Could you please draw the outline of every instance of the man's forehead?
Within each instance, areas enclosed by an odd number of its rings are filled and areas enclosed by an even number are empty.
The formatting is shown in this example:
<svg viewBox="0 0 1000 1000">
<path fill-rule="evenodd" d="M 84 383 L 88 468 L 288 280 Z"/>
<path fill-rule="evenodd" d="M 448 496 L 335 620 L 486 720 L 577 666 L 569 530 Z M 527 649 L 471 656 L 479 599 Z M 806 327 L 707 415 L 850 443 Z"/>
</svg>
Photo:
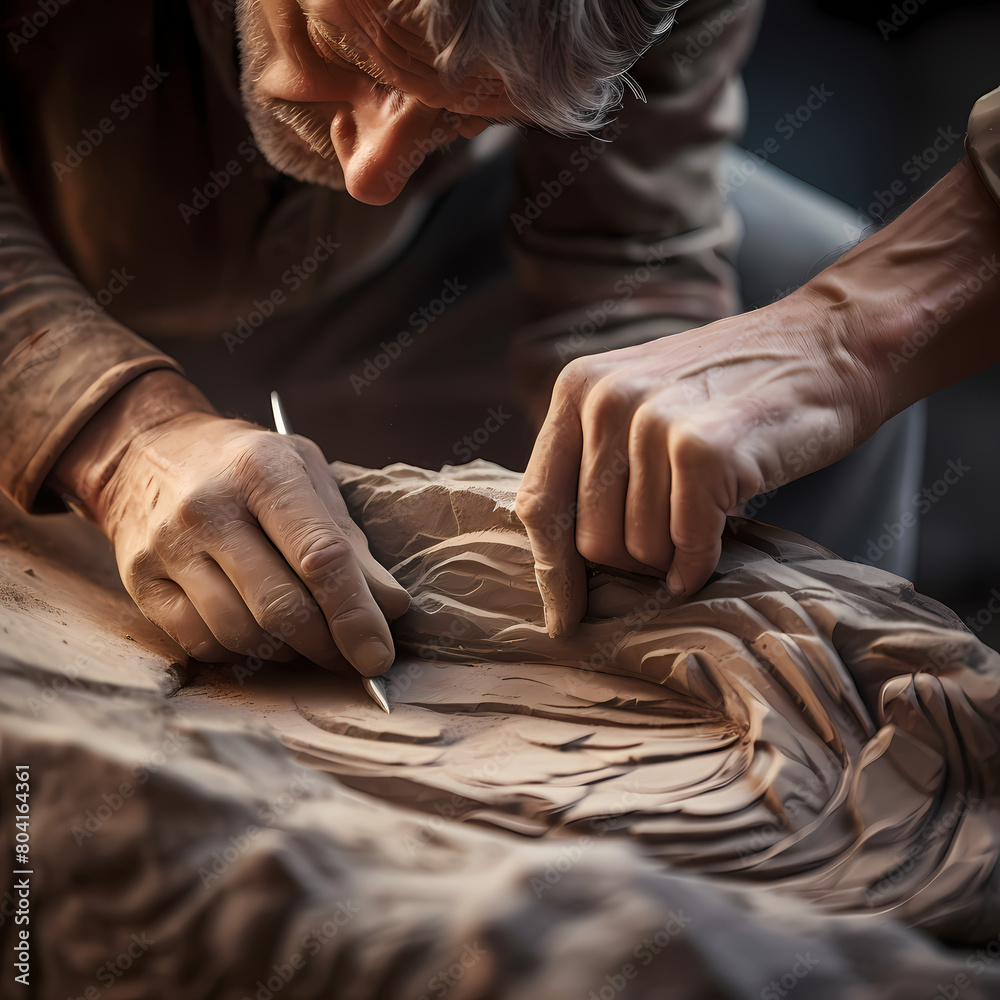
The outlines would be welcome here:
<svg viewBox="0 0 1000 1000">
<path fill-rule="evenodd" d="M 418 0 L 306 0 L 299 0 L 307 16 L 317 17 L 341 35 L 344 42 L 366 55 L 381 56 L 396 69 L 431 84 L 440 85 L 440 77 L 434 65 L 438 52 L 428 39 L 426 18 Z M 483 84 L 493 84 L 486 89 L 500 94 L 504 86 L 495 72 L 484 59 L 471 68 L 460 88 L 483 92 Z"/>
</svg>

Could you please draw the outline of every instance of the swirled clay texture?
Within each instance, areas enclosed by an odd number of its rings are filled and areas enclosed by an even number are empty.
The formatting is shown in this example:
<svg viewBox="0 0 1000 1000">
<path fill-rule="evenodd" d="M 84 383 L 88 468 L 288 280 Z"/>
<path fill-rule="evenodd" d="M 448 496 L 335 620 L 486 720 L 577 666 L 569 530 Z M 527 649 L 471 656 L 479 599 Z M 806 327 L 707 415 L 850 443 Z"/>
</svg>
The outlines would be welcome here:
<svg viewBox="0 0 1000 1000">
<path fill-rule="evenodd" d="M 73 521 L 49 529 L 6 507 L 1 510 L 0 780 L 6 798 L 15 763 L 30 765 L 33 996 L 63 997 L 318 998 L 589 1000 L 590 994 L 643 998 L 880 997 L 915 1000 L 952 985 L 968 1000 L 1000 992 L 996 847 L 1000 660 L 943 608 L 888 574 L 841 560 L 804 539 L 753 522 L 731 521 L 716 576 L 686 604 L 672 599 L 656 580 L 593 570 L 588 616 L 572 638 L 551 639 L 545 629 L 525 534 L 512 511 L 517 475 L 481 462 L 436 474 L 400 465 L 377 472 L 335 464 L 333 470 L 376 555 L 414 595 L 410 612 L 393 626 L 400 654 L 389 675 L 389 717 L 368 700 L 356 675 L 257 660 L 185 671 L 111 580 L 113 569 Z M 0 996 L 11 982 L 19 875 L 0 879 Z M 9 858 L 15 830 L 3 810 L 0 849 Z"/>
</svg>

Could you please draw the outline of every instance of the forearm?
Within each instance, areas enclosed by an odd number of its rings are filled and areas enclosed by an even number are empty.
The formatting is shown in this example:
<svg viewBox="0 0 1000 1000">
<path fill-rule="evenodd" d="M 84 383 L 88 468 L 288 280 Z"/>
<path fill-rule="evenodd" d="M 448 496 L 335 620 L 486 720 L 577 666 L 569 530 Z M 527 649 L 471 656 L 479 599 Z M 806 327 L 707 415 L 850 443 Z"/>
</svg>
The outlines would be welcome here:
<svg viewBox="0 0 1000 1000">
<path fill-rule="evenodd" d="M 138 375 L 156 369 L 177 367 L 171 359 L 113 320 L 58 259 L 1 175 L 0 180 L 0 358 L 0 425 L 3 429 L 3 446 L 0 450 L 0 489 L 22 506 L 31 507 L 53 464 L 71 440 L 103 404 Z"/>
<path fill-rule="evenodd" d="M 836 322 L 830 328 L 851 354 L 860 359 L 872 375 L 874 398 L 871 413 L 864 414 L 860 426 L 868 433 L 906 406 L 1000 359 L 1000 342 L 995 329 L 1000 309 L 1000 209 L 967 157 L 931 190 L 883 230 L 863 242 L 803 287 L 803 293 L 818 298 Z"/>
</svg>

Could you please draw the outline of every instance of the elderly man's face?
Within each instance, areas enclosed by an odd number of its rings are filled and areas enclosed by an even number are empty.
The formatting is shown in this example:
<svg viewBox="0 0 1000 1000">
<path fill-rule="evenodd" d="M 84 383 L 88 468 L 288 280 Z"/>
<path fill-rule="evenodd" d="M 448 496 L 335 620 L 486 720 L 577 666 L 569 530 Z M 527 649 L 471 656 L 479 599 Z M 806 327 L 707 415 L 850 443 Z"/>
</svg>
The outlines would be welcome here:
<svg viewBox="0 0 1000 1000">
<path fill-rule="evenodd" d="M 398 3 L 389 12 L 389 0 L 240 0 L 238 16 L 241 38 L 243 96 L 257 143 L 273 166 L 301 180 L 347 190 L 355 199 L 375 206 L 393 201 L 409 173 L 400 171 L 400 156 L 410 171 L 431 150 L 446 145 L 459 136 L 470 138 L 482 132 L 493 120 L 523 117 L 505 96 L 502 82 L 487 65 L 458 87 L 447 87 L 433 68 L 435 54 L 419 26 Z"/>
</svg>

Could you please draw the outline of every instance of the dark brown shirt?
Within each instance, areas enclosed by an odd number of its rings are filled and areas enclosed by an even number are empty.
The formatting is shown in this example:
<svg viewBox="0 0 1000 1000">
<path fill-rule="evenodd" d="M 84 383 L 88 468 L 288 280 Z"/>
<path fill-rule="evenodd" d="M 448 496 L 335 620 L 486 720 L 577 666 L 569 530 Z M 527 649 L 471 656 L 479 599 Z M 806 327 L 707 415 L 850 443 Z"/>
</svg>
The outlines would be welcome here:
<svg viewBox="0 0 1000 1000">
<path fill-rule="evenodd" d="M 713 320 L 737 308 L 736 286 L 729 257 L 740 227 L 719 190 L 719 156 L 742 128 L 745 97 L 737 74 L 759 24 L 760 0 L 688 0 L 668 40 L 652 49 L 634 69 L 647 101 L 629 100 L 601 141 L 530 132 L 522 137 L 495 129 L 429 156 L 390 206 L 368 207 L 339 192 L 296 182 L 269 168 L 254 144 L 241 109 L 232 10 L 223 0 L 84 3 L 80 0 L 8 2 L 0 22 L 0 412 L 0 488 L 22 506 L 31 506 L 55 459 L 87 419 L 118 389 L 143 371 L 175 364 L 153 345 L 163 336 L 219 337 L 268 289 L 291 289 L 288 269 L 325 239 L 341 248 L 312 280 L 274 303 L 276 311 L 317 309 L 374 276 L 404 250 L 435 209 L 435 197 L 507 142 L 517 145 L 517 173 L 510 228 L 510 255 L 537 320 L 529 335 L 540 373 L 573 355 L 649 338 L 648 320 L 656 319 L 656 336 Z M 617 302 L 613 318 L 582 348 L 566 336 L 609 298 Z M 652 261 L 655 267 L 626 289 L 621 281 Z"/>
</svg>

